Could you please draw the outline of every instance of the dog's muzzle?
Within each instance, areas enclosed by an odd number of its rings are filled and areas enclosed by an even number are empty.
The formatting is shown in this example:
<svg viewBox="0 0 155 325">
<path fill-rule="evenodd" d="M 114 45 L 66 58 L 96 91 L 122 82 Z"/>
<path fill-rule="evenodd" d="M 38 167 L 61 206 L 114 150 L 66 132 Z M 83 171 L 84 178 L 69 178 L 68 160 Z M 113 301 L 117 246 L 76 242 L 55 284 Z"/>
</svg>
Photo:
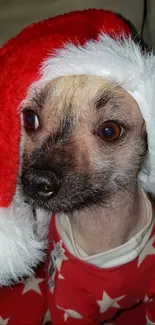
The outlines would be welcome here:
<svg viewBox="0 0 155 325">
<path fill-rule="evenodd" d="M 58 191 L 60 187 L 60 181 L 56 173 L 50 170 L 44 170 L 38 169 L 31 167 L 24 172 L 21 178 L 23 189 L 26 195 L 31 198 L 34 199 L 40 200 L 45 202 L 46 201 L 52 198 Z"/>
</svg>

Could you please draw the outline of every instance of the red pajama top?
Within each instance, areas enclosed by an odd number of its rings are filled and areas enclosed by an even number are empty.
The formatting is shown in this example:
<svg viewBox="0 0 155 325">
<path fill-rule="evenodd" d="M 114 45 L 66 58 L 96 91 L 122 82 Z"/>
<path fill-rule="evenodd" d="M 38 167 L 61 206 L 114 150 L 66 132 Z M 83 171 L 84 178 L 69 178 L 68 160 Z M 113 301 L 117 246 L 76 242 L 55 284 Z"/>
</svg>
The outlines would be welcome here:
<svg viewBox="0 0 155 325">
<path fill-rule="evenodd" d="M 48 279 L 46 279 L 45 273 L 45 265 L 38 269 L 35 276 L 25 280 L 14 286 L 0 289 L 0 325 L 41 325 L 43 321 L 47 308 L 49 308 L 52 316 L 53 325 L 93 324 L 97 325 L 102 321 L 111 325 L 151 325 L 155 324 L 155 235 L 154 216 L 152 212 L 151 204 L 149 203 L 148 219 L 147 224 L 137 235 L 125 244 L 119 247 L 105 253 L 92 256 L 86 256 L 80 252 L 82 256 L 79 256 L 75 249 L 68 223 L 65 224 L 61 221 L 67 219 L 63 217 L 53 216 L 50 229 L 50 234 L 51 242 L 48 271 Z"/>
<path fill-rule="evenodd" d="M 125 320 L 123 325 L 130 324 L 140 325 L 145 324 L 155 324 L 155 233 L 154 218 L 150 202 L 150 206 L 149 219 L 146 226 L 133 238 L 123 245 L 105 253 L 94 255 L 92 260 L 88 258 L 78 258 L 73 248 L 69 250 L 68 247 L 67 236 L 60 235 L 60 231 L 61 223 L 57 216 L 53 216 L 52 220 L 50 233 L 52 240 L 49 266 L 48 275 L 49 273 L 48 284 L 48 304 L 52 317 L 53 324 L 59 325 L 60 324 L 72 325 L 81 324 L 98 324 L 101 322 L 113 324 L 117 324 L 117 318 L 124 311 L 130 311 L 131 318 Z M 135 306 L 139 311 L 139 315 L 133 313 Z M 72 246 L 74 246 L 72 234 L 71 239 Z M 101 266 L 95 266 L 98 262 Z M 64 243 L 63 236 L 67 244 Z"/>
</svg>

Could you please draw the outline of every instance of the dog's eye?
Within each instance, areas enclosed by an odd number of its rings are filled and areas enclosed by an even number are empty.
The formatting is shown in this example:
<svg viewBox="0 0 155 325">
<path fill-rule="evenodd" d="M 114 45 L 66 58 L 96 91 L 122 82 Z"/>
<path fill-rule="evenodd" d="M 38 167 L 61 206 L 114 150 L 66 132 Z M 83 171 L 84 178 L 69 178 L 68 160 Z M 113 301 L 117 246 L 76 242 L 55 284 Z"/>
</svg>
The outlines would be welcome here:
<svg viewBox="0 0 155 325">
<path fill-rule="evenodd" d="M 23 114 L 23 120 L 25 129 L 34 131 L 38 129 L 39 125 L 40 125 L 38 116 L 37 115 L 34 111 L 30 110 L 26 110 L 28 111 L 24 111 Z"/>
<path fill-rule="evenodd" d="M 98 136 L 102 139 L 107 142 L 111 142 L 117 140 L 122 134 L 124 129 L 123 128 L 120 124 L 114 121 L 107 121 L 103 123 L 102 123 L 99 128 L 98 132 Z"/>
</svg>

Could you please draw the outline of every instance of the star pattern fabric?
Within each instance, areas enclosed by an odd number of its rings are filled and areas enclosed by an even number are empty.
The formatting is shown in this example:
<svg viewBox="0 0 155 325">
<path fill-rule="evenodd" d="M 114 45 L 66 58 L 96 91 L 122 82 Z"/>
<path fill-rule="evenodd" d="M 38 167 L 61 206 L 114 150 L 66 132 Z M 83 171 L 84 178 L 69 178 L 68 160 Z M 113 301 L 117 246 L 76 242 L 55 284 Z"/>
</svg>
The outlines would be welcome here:
<svg viewBox="0 0 155 325">
<path fill-rule="evenodd" d="M 52 252 L 53 256 L 54 254 L 55 259 L 55 263 L 58 270 L 60 272 L 61 267 L 63 260 L 67 260 L 68 258 L 65 254 L 64 255 L 65 251 L 63 247 L 62 246 L 62 240 L 59 240 L 61 241 L 55 244 L 54 242 L 54 250 Z"/>
<path fill-rule="evenodd" d="M 9 287 L 5 287 L 0 289 L 0 325 L 40 325 L 46 311 L 47 305 L 46 299 L 45 272 L 45 266 L 41 266 L 37 271 L 35 276 L 25 280 L 13 286 Z"/>
<path fill-rule="evenodd" d="M 54 276 L 54 291 L 49 286 L 48 295 L 48 304 L 52 317 L 53 324 L 56 325 L 64 324 L 69 325 L 102 324 L 139 325 L 151 325 L 155 323 L 155 242 L 155 226 L 153 227 L 151 235 L 143 249 L 137 257 L 124 264 L 109 268 L 100 268 L 94 265 L 85 262 L 74 256 L 68 251 L 59 234 L 56 225 L 56 220 L 53 216 L 50 231 L 53 241 L 51 248 L 50 259 L 54 259 L 56 246 L 62 252 L 59 256 L 59 267 L 57 267 L 57 257 L 55 260 L 55 268 L 52 267 L 48 275 L 49 279 L 48 284 L 50 283 L 50 279 Z M 130 312 L 130 316 L 126 316 Z"/>
<path fill-rule="evenodd" d="M 33 278 L 29 278 L 24 281 L 24 285 L 25 283 L 24 288 L 22 294 L 23 295 L 31 290 L 32 290 L 37 293 L 41 295 L 42 295 L 42 294 L 39 284 L 43 282 L 45 280 L 43 279 L 37 278 L 35 277 L 31 277 Z"/>
<path fill-rule="evenodd" d="M 103 295 L 102 300 L 97 301 L 98 305 L 99 303 L 100 309 L 100 313 L 104 313 L 107 309 L 109 309 L 110 306 L 118 308 L 121 308 L 119 304 L 118 305 L 118 301 L 122 299 L 125 296 L 114 298 L 116 299 L 111 299 L 106 292 L 103 292 Z"/>
<path fill-rule="evenodd" d="M 0 315 L 0 325 L 7 325 L 9 320 L 9 318 L 5 319 L 3 319 Z"/>
<path fill-rule="evenodd" d="M 150 321 L 148 317 L 146 317 L 146 325 L 155 325 L 155 322 Z"/>
<path fill-rule="evenodd" d="M 66 248 L 56 228 L 55 218 L 52 218 L 50 233 L 52 237 L 52 243 L 49 249 L 49 259 L 46 264 L 40 267 L 34 276 L 21 282 L 14 286 L 0 289 L 0 325 L 41 325 L 48 308 L 50 309 L 53 325 L 92 325 L 106 325 L 155 325 L 155 231 L 155 225 L 146 245 L 137 258 L 125 264 L 110 268 L 102 269 L 90 264 L 83 262 L 71 254 Z M 51 282 L 54 287 L 50 286 Z"/>
<path fill-rule="evenodd" d="M 71 309 L 66 309 L 65 311 L 65 309 L 60 307 L 60 306 L 57 305 L 57 308 L 63 311 L 64 311 L 64 320 L 65 322 L 68 318 L 69 317 L 73 319 L 82 319 L 83 317 L 81 314 L 76 311 Z"/>
</svg>

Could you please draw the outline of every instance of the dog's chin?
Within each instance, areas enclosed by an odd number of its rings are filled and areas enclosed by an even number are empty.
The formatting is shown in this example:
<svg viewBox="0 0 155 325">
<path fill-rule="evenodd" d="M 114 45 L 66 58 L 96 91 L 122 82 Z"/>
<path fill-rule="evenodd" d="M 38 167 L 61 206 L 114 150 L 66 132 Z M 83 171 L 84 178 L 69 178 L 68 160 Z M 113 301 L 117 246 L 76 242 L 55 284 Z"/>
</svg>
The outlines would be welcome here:
<svg viewBox="0 0 155 325">
<path fill-rule="evenodd" d="M 87 207 L 87 208 L 95 204 L 100 204 L 105 205 L 108 199 L 109 199 L 110 193 L 109 194 L 108 192 L 103 190 L 94 191 L 87 193 L 81 193 L 81 195 L 78 194 L 80 193 L 71 193 L 71 195 L 67 197 L 63 197 L 58 195 L 53 196 L 52 198 L 45 201 L 40 200 L 36 197 L 29 196 L 26 192 L 25 195 L 25 202 L 28 203 L 34 207 L 39 208 L 56 213 L 65 212 L 63 213 L 71 212 L 75 210 L 79 210 L 83 209 Z"/>
</svg>

